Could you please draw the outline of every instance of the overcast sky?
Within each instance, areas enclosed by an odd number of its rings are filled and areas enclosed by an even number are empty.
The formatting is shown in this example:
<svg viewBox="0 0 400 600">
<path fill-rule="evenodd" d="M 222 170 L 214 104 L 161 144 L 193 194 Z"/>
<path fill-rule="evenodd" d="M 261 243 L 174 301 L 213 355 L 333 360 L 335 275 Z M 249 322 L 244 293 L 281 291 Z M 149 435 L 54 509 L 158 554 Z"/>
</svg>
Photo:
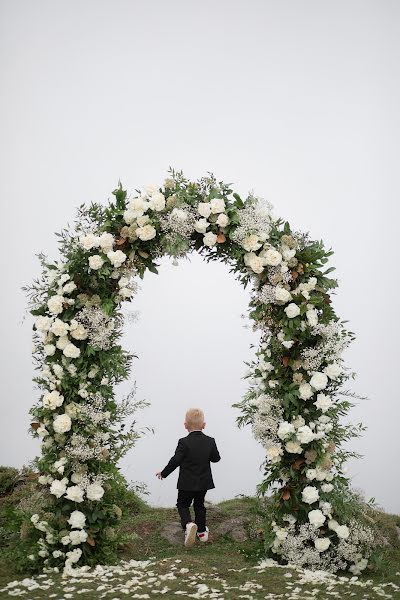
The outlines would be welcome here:
<svg viewBox="0 0 400 600">
<path fill-rule="evenodd" d="M 365 457 L 348 465 L 354 486 L 392 512 L 400 512 L 398 471 L 399 425 L 398 210 L 400 5 L 396 0 L 187 1 L 83 0 L 0 1 L 1 121 L 1 193 L 3 250 L 1 254 L 1 316 L 2 426 L 0 463 L 19 466 L 33 459 L 39 444 L 28 436 L 28 410 L 38 396 L 31 383 L 31 316 L 22 321 L 27 300 L 19 289 L 39 274 L 38 251 L 57 258 L 56 232 L 72 220 L 79 204 L 92 201 L 106 202 L 120 178 L 129 191 L 152 182 L 162 182 L 170 164 L 195 179 L 210 170 L 243 193 L 253 190 L 273 203 L 278 214 L 333 248 L 340 288 L 334 300 L 336 310 L 358 337 L 347 353 L 347 363 L 359 374 L 352 389 L 371 398 L 352 410 L 351 421 L 363 421 L 369 430 L 351 445 Z M 128 479 L 147 483 L 153 504 L 172 505 L 175 501 L 176 473 L 161 483 L 153 475 L 166 464 L 184 430 L 182 426 L 185 408 L 198 405 L 205 409 L 208 433 L 217 439 L 223 460 L 213 469 L 217 488 L 208 495 L 214 501 L 254 493 L 264 452 L 247 430 L 237 430 L 233 405 L 246 389 L 241 377 L 258 337 L 242 325 L 249 297 L 224 264 L 207 264 L 197 255 L 175 267 L 165 260 L 158 276 L 148 272 L 131 310 L 141 311 L 138 323 L 126 326 L 124 345 L 138 355 L 130 383 L 137 381 L 139 395 L 153 404 L 139 415 L 141 424 L 155 427 L 155 434 L 144 437 L 122 462 Z"/>
</svg>

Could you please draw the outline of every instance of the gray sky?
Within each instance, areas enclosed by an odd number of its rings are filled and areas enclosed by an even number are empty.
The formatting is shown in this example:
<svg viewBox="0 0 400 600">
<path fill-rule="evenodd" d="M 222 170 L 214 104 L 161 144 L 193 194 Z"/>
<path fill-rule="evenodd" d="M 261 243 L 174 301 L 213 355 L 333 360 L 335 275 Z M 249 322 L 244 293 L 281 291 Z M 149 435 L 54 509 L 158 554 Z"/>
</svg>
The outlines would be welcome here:
<svg viewBox="0 0 400 600">
<path fill-rule="evenodd" d="M 351 446 L 365 455 L 364 459 L 348 465 L 355 485 L 390 511 L 400 511 L 397 457 L 399 453 L 398 364 L 398 199 L 399 113 L 400 3 L 388 0 L 218 1 L 42 1 L 0 1 L 1 153 L 2 174 L 0 185 L 5 244 L 1 257 L 2 286 L 1 303 L 2 428 L 0 463 L 20 466 L 35 455 L 38 445 L 27 434 L 29 408 L 37 396 L 32 388 L 31 317 L 21 323 L 26 302 L 20 287 L 39 274 L 38 251 L 57 257 L 55 233 L 74 217 L 75 207 L 84 202 L 108 200 L 119 178 L 129 190 L 163 180 L 169 165 L 183 170 L 194 179 L 211 170 L 242 193 L 252 189 L 272 202 L 277 213 L 335 250 L 333 259 L 340 285 L 334 307 L 358 337 L 347 353 L 348 364 L 359 374 L 352 388 L 371 399 L 352 410 L 351 421 L 364 421 L 369 431 Z M 153 504 L 174 504 L 176 474 L 160 483 L 153 474 L 164 467 L 181 435 L 184 410 L 198 404 L 206 411 L 209 434 L 217 438 L 223 459 L 214 469 L 217 489 L 209 494 L 212 501 L 252 492 L 260 478 L 261 449 L 248 432 L 236 430 L 234 404 L 245 390 L 243 361 L 252 356 L 249 347 L 258 337 L 242 326 L 249 295 L 222 264 L 206 264 L 196 255 L 176 268 L 166 260 L 158 276 L 147 274 L 132 309 L 141 311 L 139 323 L 127 325 L 124 344 L 139 356 L 132 374 L 138 385 L 138 396 L 150 399 L 153 405 L 139 416 L 141 424 L 155 426 L 156 434 L 142 439 L 122 464 L 128 478 L 148 483 Z"/>
</svg>

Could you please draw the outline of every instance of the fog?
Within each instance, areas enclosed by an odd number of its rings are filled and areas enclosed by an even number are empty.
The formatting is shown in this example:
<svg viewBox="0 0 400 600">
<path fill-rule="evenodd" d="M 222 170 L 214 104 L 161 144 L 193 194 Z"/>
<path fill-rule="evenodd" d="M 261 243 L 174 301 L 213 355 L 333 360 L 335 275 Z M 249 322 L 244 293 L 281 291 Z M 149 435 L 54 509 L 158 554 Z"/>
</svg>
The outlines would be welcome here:
<svg viewBox="0 0 400 600">
<path fill-rule="evenodd" d="M 397 1 L 223 1 L 42 1 L 0 1 L 1 152 L 2 176 L 0 180 L 3 247 L 1 254 L 1 307 L 2 425 L 0 464 L 22 466 L 38 453 L 38 442 L 28 436 L 28 411 L 39 395 L 32 385 L 31 338 L 32 316 L 24 317 L 27 301 L 20 288 L 39 274 L 38 251 L 57 258 L 56 232 L 74 219 L 76 206 L 87 201 L 107 202 L 119 179 L 130 192 L 151 182 L 162 182 L 170 164 L 195 179 L 211 171 L 243 193 L 251 190 L 273 202 L 275 212 L 336 251 L 332 259 L 340 285 L 333 306 L 358 337 L 346 354 L 347 363 L 358 375 L 351 389 L 370 398 L 351 410 L 351 422 L 363 421 L 368 430 L 350 445 L 365 457 L 348 465 L 354 485 L 389 511 L 400 512 L 397 456 L 400 452 L 398 395 L 398 206 L 400 7 Z M 239 401 L 247 386 L 242 378 L 257 339 L 243 318 L 250 297 L 224 264 L 206 263 L 196 254 L 175 266 L 163 259 L 158 276 L 147 272 L 138 295 L 126 310 L 140 311 L 137 323 L 126 323 L 123 345 L 136 354 L 131 379 L 119 388 L 125 394 L 136 381 L 138 398 L 147 398 L 152 404 L 138 415 L 139 425 L 154 427 L 123 460 L 122 469 L 129 480 L 146 483 L 152 504 L 171 505 L 175 502 L 176 473 L 160 483 L 154 473 L 164 467 L 182 434 L 185 409 L 198 405 L 205 410 L 208 433 L 216 438 L 223 458 L 214 468 L 216 487 L 208 496 L 212 502 L 255 491 L 264 454 L 248 429 L 238 430 L 232 404 Z"/>
</svg>

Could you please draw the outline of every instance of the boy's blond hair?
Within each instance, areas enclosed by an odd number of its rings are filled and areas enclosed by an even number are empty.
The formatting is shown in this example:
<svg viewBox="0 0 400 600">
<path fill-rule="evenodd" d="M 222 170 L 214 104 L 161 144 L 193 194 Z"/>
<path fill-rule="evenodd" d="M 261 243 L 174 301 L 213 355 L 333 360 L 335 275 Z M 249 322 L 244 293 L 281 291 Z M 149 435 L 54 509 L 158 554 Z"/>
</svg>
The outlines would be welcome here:
<svg viewBox="0 0 400 600">
<path fill-rule="evenodd" d="M 185 422 L 188 428 L 193 429 L 201 429 L 204 424 L 204 414 L 202 410 L 197 408 L 190 408 L 186 413 L 185 418 Z"/>
</svg>

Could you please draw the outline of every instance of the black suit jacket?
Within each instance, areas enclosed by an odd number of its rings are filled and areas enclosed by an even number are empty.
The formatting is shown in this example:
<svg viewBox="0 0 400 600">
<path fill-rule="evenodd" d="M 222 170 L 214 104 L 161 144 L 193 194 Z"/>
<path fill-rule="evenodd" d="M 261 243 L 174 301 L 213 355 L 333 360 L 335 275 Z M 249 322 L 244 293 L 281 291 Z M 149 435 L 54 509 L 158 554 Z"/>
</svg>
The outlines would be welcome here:
<svg viewBox="0 0 400 600">
<path fill-rule="evenodd" d="M 175 453 L 161 473 L 161 477 L 165 478 L 179 466 L 180 470 L 177 485 L 178 490 L 191 491 L 198 491 L 211 489 L 215 487 L 212 476 L 210 462 L 219 462 L 220 456 L 214 438 L 208 436 L 199 431 L 194 431 L 179 440 Z"/>
</svg>

